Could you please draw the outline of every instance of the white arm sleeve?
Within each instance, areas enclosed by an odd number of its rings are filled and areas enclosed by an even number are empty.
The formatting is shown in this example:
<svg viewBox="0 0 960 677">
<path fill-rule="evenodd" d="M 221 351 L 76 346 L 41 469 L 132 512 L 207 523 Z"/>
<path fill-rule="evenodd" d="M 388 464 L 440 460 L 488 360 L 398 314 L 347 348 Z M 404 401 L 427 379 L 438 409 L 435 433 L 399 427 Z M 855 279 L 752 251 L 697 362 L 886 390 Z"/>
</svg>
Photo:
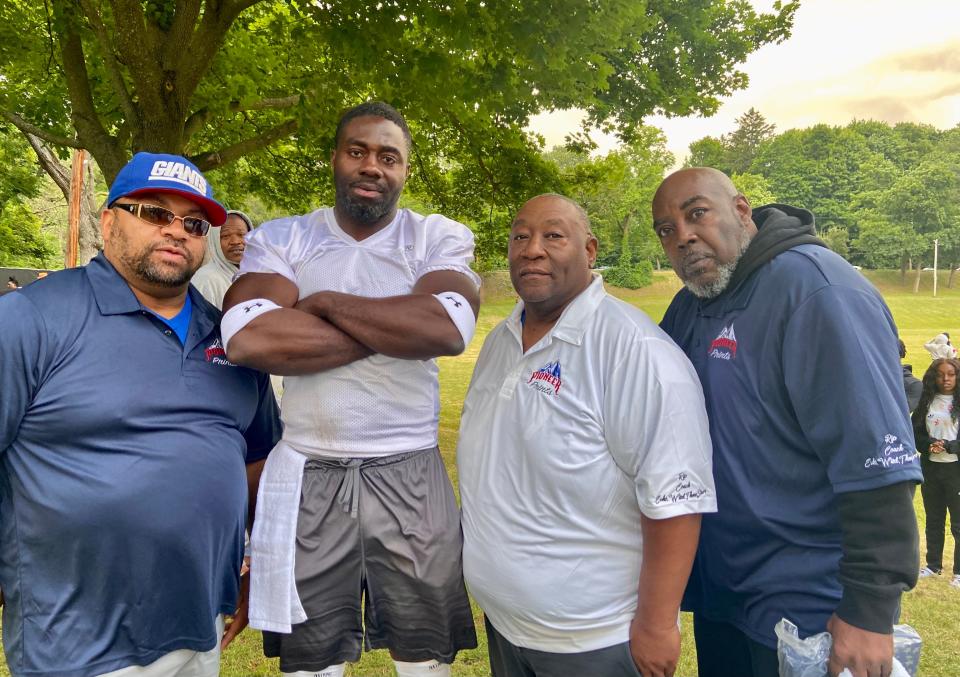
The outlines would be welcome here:
<svg viewBox="0 0 960 677">
<path fill-rule="evenodd" d="M 472 308 L 466 298 L 455 292 L 444 292 L 434 295 L 443 306 L 448 315 L 461 334 L 465 348 L 468 346 L 474 335 L 476 327 L 476 318 Z"/>
<path fill-rule="evenodd" d="M 252 320 L 261 315 L 281 307 L 272 301 L 262 298 L 257 298 L 235 305 L 223 315 L 220 326 L 222 342 L 225 352 L 228 348 L 229 342 L 235 334 L 245 327 Z"/>
</svg>

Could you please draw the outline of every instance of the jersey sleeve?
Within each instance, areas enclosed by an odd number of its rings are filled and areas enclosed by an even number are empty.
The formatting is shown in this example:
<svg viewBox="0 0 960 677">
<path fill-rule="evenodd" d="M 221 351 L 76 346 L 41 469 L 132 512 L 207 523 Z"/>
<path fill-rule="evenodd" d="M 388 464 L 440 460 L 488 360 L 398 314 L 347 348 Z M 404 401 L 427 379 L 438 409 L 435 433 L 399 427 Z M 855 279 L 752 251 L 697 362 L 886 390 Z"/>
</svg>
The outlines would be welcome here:
<svg viewBox="0 0 960 677">
<path fill-rule="evenodd" d="M 604 401 L 604 426 L 607 443 L 616 463 L 634 482 L 637 500 L 642 513 L 651 519 L 662 519 L 681 515 L 716 511 L 716 494 L 712 472 L 712 450 L 703 392 L 693 367 L 679 349 L 665 338 L 641 338 L 614 367 L 605 384 Z"/>
<path fill-rule="evenodd" d="M 258 461 L 266 457 L 281 438 L 282 430 L 278 407 L 269 376 L 261 372 L 256 372 L 258 389 L 258 407 L 253 419 L 244 433 L 247 448 L 246 455 L 246 463 L 252 463 Z"/>
<path fill-rule="evenodd" d="M 246 235 L 245 240 L 246 245 L 240 265 L 239 274 L 252 273 L 272 273 L 281 275 L 296 284 L 296 278 L 290 253 L 297 250 L 296 244 L 293 240 L 293 229 L 296 219 L 281 219 L 276 221 L 266 222 Z"/>
<path fill-rule="evenodd" d="M 0 297 L 0 454 L 5 453 L 16 437 L 22 421 L 40 386 L 43 369 L 42 357 L 47 349 L 48 341 L 44 323 L 36 307 L 23 293 L 13 292 Z"/>
<path fill-rule="evenodd" d="M 822 461 L 834 490 L 839 493 L 877 488 L 910 479 L 921 480 L 921 475 L 908 414 L 893 320 L 882 300 L 861 290 L 831 284 L 816 291 L 795 310 L 785 329 L 782 356 L 784 380 L 801 429 L 811 447 Z"/>
<path fill-rule="evenodd" d="M 425 260 L 419 271 L 418 278 L 431 272 L 442 270 L 449 270 L 461 273 L 468 277 L 476 287 L 480 287 L 480 277 L 470 268 L 470 264 L 474 259 L 474 235 L 465 225 L 443 218 L 431 222 L 432 240 L 428 246 Z"/>
</svg>

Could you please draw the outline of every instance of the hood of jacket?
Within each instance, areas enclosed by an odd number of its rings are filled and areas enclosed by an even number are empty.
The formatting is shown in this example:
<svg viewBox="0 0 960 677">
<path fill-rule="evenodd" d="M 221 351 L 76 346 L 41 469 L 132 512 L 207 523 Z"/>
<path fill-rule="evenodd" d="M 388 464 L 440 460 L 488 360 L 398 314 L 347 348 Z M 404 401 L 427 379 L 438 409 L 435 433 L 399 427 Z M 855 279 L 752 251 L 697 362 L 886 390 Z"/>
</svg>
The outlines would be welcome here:
<svg viewBox="0 0 960 677">
<path fill-rule="evenodd" d="M 222 301 L 225 294 L 239 270 L 239 266 L 229 261 L 222 249 L 220 239 L 220 227 L 211 228 L 207 236 L 206 246 L 205 263 L 194 275 L 192 282 L 205 298 L 219 308 L 222 308 Z M 252 222 L 244 213 L 236 211 L 228 211 L 228 215 L 238 215 L 247 225 L 247 232 L 252 231 Z"/>
<path fill-rule="evenodd" d="M 758 230 L 740 260 L 731 278 L 728 289 L 733 290 L 754 272 L 779 254 L 801 244 L 812 244 L 824 247 L 828 246 L 816 235 L 814 215 L 808 210 L 781 204 L 770 204 L 753 209 L 753 220 Z"/>
</svg>

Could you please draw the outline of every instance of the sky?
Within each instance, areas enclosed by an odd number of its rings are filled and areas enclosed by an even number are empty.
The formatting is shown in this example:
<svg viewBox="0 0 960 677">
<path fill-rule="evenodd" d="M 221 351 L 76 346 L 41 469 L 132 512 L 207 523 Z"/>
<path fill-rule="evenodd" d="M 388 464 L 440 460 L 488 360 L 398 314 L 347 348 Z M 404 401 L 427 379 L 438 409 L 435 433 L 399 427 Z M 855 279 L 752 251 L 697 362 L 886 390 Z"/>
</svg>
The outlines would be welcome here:
<svg viewBox="0 0 960 677">
<path fill-rule="evenodd" d="M 718 113 L 710 118 L 679 118 L 649 117 L 646 122 L 663 130 L 679 165 L 688 153 L 689 143 L 705 136 L 719 136 L 736 128 L 735 119 L 754 106 L 780 132 L 822 122 L 841 126 L 854 119 L 875 119 L 893 123 L 904 121 L 926 123 L 945 130 L 960 124 L 960 0 L 801 0 L 791 38 L 780 44 L 767 45 L 752 54 L 741 68 L 750 78 L 749 86 L 724 99 Z M 545 136 L 548 148 L 562 143 L 566 134 L 577 129 L 583 113 L 574 110 L 541 114 L 531 120 L 531 129 Z M 616 146 L 616 138 L 593 134 L 603 153 Z M 752 0 L 757 10 L 770 10 L 772 1 Z"/>
</svg>

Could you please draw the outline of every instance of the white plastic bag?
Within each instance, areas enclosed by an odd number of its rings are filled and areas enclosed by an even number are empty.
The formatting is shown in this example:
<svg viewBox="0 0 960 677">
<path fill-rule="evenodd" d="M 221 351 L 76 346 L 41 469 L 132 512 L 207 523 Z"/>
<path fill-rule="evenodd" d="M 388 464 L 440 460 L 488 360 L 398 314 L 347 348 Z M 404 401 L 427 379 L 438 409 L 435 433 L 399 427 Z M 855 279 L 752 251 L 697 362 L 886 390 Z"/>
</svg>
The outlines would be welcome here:
<svg viewBox="0 0 960 677">
<path fill-rule="evenodd" d="M 801 640 L 796 626 L 787 619 L 782 619 L 775 627 L 775 633 L 778 639 L 779 677 L 826 677 L 828 673 L 827 666 L 832 643 L 832 637 L 829 632 L 823 632 Z M 894 629 L 894 648 L 895 656 L 891 677 L 915 677 L 918 669 L 922 641 L 918 633 L 909 625 L 896 625 Z M 844 670 L 839 677 L 850 677 L 850 670 Z"/>
</svg>

